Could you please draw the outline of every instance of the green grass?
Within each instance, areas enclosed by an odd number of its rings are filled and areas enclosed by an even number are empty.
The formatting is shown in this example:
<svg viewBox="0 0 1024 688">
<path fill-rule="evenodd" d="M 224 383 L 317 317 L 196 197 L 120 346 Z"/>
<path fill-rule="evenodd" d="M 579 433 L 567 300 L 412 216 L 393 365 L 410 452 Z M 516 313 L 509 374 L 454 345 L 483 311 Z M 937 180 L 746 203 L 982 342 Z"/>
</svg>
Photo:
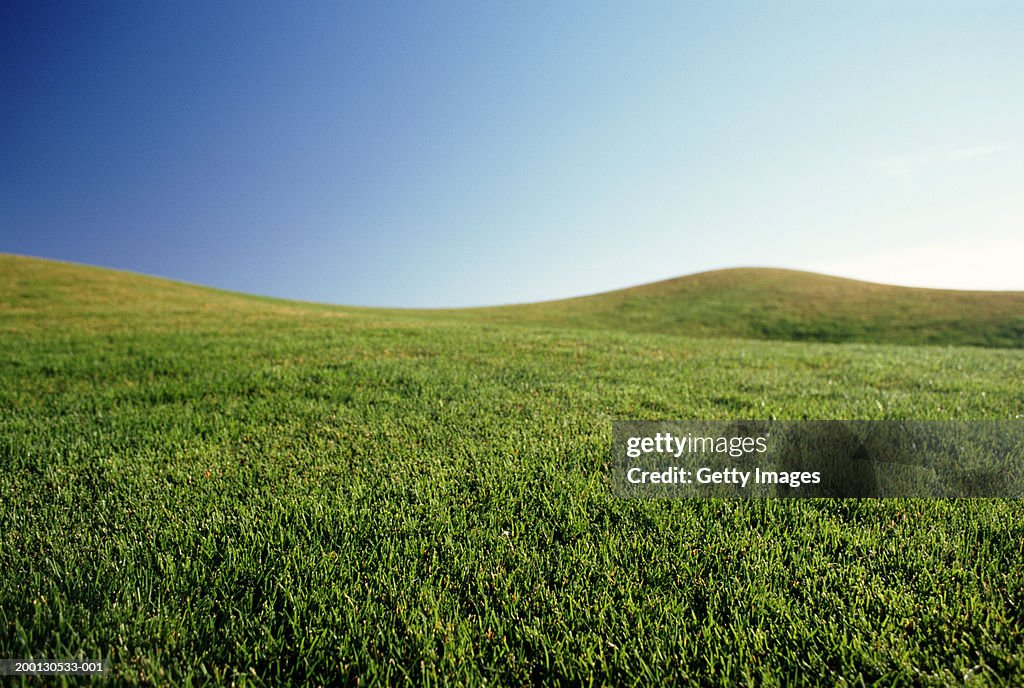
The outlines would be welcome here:
<svg viewBox="0 0 1024 688">
<path fill-rule="evenodd" d="M 1024 348 L 1024 292 L 995 292 L 922 289 L 882 285 L 810 273 L 775 269 L 730 269 L 698 274 L 622 290 L 561 301 L 465 311 L 449 315 L 506 324 L 540 324 L 651 333 L 800 341 L 918 344 L 948 344 Z"/>
<path fill-rule="evenodd" d="M 614 498 L 607 469 L 612 418 L 1022 418 L 1024 354 L 1020 349 L 753 341 L 538 323 L 508 326 L 486 316 L 324 307 L 248 297 L 91 268 L 0 255 L 0 657 L 109 658 L 109 682 L 133 684 L 339 685 L 413 684 L 599 684 L 792 685 L 1024 685 L 1024 507 L 1008 500 L 641 501 Z"/>
</svg>

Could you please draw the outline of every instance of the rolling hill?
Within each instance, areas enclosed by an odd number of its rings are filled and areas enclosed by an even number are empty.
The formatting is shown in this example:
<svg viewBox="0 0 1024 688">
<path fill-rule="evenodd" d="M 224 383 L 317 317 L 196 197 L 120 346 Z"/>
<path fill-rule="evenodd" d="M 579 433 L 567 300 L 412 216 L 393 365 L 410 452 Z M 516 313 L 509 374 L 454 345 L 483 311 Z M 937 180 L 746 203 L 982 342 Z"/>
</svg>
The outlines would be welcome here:
<svg viewBox="0 0 1024 688">
<path fill-rule="evenodd" d="M 610 292 L 557 301 L 484 308 L 437 310 L 407 310 L 356 308 L 305 303 L 238 294 L 120 271 L 0 254 L 0 326 L 16 318 L 23 328 L 28 320 L 45 327 L 71 319 L 108 327 L 158 327 L 161 321 L 185 314 L 197 321 L 222 319 L 227 312 L 254 318 L 287 313 L 308 317 L 381 316 L 390 313 L 405 317 L 568 328 L 615 330 L 640 333 L 796 341 L 955 345 L 1024 348 L 1024 292 L 997 292 L 942 290 L 889 286 L 791 270 L 746 268 L 707 272 Z"/>
<path fill-rule="evenodd" d="M 526 323 L 658 333 L 796 341 L 975 345 L 993 347 L 1024 347 L 1024 292 L 960 291 L 890 286 L 792 270 L 757 268 L 738 268 L 701 273 L 615 291 L 565 300 L 472 310 L 472 316 L 495 322 Z"/>
</svg>

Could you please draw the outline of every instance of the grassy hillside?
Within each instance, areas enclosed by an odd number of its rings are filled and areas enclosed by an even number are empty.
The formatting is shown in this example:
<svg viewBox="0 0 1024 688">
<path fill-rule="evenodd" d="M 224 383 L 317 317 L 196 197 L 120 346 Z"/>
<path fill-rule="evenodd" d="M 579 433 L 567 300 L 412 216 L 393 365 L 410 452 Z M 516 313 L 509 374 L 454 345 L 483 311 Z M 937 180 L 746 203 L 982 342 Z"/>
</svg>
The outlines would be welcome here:
<svg viewBox="0 0 1024 688">
<path fill-rule="evenodd" d="M 1004 500 L 643 501 L 614 498 L 607 472 L 613 418 L 1022 418 L 1024 353 L 1018 349 L 778 342 L 704 338 L 598 328 L 506 327 L 464 316 L 334 308 L 247 297 L 95 269 L 2 256 L 0 279 L 0 657 L 109 658 L 109 683 L 156 685 L 203 683 L 246 685 L 520 684 L 1024 685 L 1024 505 Z"/>
<path fill-rule="evenodd" d="M 248 321 L 278 320 L 282 317 L 343 317 L 348 309 L 259 297 L 223 291 L 126 272 L 68 263 L 4 254 L 0 254 L 0 332 L 57 331 L 100 333 L 115 331 L 162 331 L 170 329 L 215 328 L 225 320 L 244 319 Z"/>
<path fill-rule="evenodd" d="M 993 347 L 1024 347 L 1024 292 L 995 292 L 922 289 L 882 285 L 790 270 L 750 268 L 713 271 L 601 294 L 552 302 L 472 310 L 464 315 L 504 323 L 527 323 L 672 334 L 803 341 L 975 345 Z"/>
<path fill-rule="evenodd" d="M 770 269 L 734 269 L 703 273 L 611 292 L 557 301 L 488 308 L 408 311 L 333 306 L 255 297 L 100 268 L 0 254 L 0 328 L 7 322 L 48 328 L 70 319 L 86 328 L 158 328 L 187 316 L 188 326 L 221 319 L 225 313 L 257 319 L 286 314 L 298 317 L 383 317 L 611 330 L 642 333 L 800 341 L 967 345 L 1024 348 L 1024 292 L 996 292 L 919 289 L 875 284 L 797 271 Z"/>
</svg>

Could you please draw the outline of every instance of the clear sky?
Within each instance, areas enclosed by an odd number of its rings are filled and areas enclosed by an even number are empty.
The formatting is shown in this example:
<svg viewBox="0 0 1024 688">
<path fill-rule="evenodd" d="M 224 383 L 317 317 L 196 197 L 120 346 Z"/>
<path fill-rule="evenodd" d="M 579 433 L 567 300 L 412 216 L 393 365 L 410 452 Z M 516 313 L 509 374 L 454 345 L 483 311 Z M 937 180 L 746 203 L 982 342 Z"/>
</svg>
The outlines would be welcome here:
<svg viewBox="0 0 1024 688">
<path fill-rule="evenodd" d="M 90 2 L 7 2 L 0 13 L 0 250 L 125 269 L 245 292 L 357 305 L 452 306 L 530 301 L 596 292 L 719 267 L 778 265 L 901 284 L 1024 291 L 1024 3 L 868 2 L 523 3 L 519 2 Z"/>
</svg>

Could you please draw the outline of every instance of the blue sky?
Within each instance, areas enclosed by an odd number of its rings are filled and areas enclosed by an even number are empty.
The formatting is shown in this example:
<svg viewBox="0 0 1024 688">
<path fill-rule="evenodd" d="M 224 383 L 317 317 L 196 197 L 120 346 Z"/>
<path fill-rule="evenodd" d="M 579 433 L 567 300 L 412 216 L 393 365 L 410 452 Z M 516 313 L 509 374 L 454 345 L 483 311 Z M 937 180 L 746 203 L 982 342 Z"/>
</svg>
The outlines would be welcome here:
<svg viewBox="0 0 1024 688">
<path fill-rule="evenodd" d="M 102 265 L 251 293 L 358 305 L 455 306 L 529 301 L 591 293 L 719 267 L 776 265 L 909 285 L 1024 290 L 1024 3 L 788 3 L 242 3 L 26 2 L 0 10 L 0 251 Z"/>
</svg>

